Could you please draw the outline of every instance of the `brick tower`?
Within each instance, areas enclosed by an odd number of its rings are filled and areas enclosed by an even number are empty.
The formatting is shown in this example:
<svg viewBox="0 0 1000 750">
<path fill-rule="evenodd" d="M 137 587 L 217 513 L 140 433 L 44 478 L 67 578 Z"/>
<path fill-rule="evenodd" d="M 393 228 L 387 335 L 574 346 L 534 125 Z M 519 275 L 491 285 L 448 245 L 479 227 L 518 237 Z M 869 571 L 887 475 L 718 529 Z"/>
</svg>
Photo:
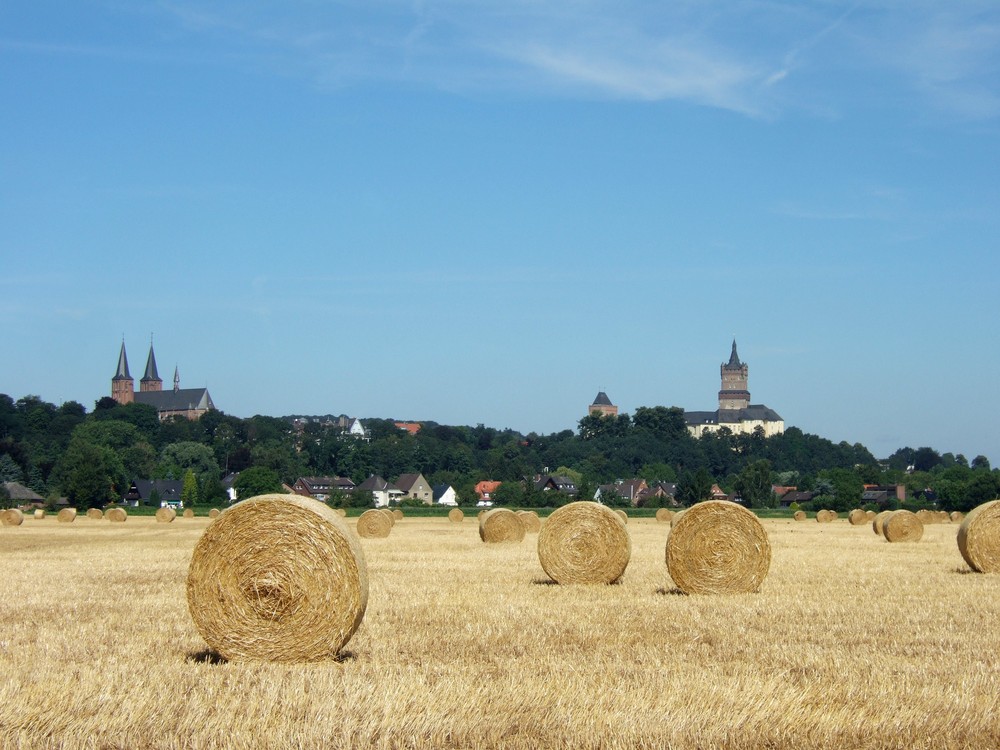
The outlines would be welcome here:
<svg viewBox="0 0 1000 750">
<path fill-rule="evenodd" d="M 732 345 L 731 356 L 728 363 L 722 364 L 720 368 L 721 378 L 721 389 L 719 393 L 719 410 L 735 410 L 748 408 L 750 404 L 750 394 L 748 390 L 748 365 L 739 361 L 735 338 Z"/>
<path fill-rule="evenodd" d="M 111 397 L 120 404 L 126 404 L 134 402 L 134 381 L 129 372 L 124 340 L 123 338 L 120 352 L 118 364 L 115 376 L 112 379 L 112 388 Z"/>
</svg>

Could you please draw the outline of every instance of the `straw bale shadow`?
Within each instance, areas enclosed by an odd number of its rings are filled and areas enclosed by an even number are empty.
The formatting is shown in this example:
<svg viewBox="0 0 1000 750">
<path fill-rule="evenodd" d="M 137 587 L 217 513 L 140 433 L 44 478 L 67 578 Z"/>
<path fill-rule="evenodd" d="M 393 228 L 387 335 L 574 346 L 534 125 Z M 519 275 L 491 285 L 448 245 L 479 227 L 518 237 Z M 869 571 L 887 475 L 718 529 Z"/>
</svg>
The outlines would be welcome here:
<svg viewBox="0 0 1000 750">
<path fill-rule="evenodd" d="M 216 652 L 210 649 L 205 649 L 200 651 L 188 654 L 186 660 L 196 663 L 213 665 L 228 664 L 228 660 Z"/>
<path fill-rule="evenodd" d="M 536 578 L 531 581 L 532 585 L 547 586 L 555 586 L 559 585 L 557 582 L 548 578 Z"/>
<path fill-rule="evenodd" d="M 357 660 L 357 656 L 354 652 L 345 650 L 340 652 L 332 658 L 337 663 L 344 663 Z"/>
<path fill-rule="evenodd" d="M 961 575 L 976 575 L 977 571 L 967 567 L 963 568 L 959 568 L 955 568 L 953 572 Z"/>
<path fill-rule="evenodd" d="M 670 588 L 662 587 L 658 588 L 655 592 L 657 595 L 666 596 L 687 596 L 687 594 L 679 588 L 675 586 Z"/>
</svg>

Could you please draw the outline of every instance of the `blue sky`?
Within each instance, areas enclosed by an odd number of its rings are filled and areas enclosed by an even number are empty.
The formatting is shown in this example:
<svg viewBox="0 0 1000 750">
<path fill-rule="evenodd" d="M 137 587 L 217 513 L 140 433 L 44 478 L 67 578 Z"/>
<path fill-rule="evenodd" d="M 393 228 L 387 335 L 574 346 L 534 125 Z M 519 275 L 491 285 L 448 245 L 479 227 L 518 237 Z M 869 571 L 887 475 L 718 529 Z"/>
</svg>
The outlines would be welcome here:
<svg viewBox="0 0 1000 750">
<path fill-rule="evenodd" d="M 92 404 L 108 393 L 123 335 L 134 377 L 141 377 L 151 334 L 164 380 L 179 366 L 182 387 L 207 386 L 219 408 L 235 416 L 329 413 L 485 425 L 546 433 L 574 427 L 600 389 L 626 412 L 644 404 L 716 409 L 719 371 L 734 337 L 749 368 L 751 396 L 807 432 L 866 445 L 879 457 L 907 444 L 1000 460 L 995 381 L 1000 370 L 996 305 L 1000 216 L 1000 10 L 994 2 L 492 2 L 420 2 L 35 0 L 0 4 L 0 306 L 4 322 L 0 392 Z"/>
</svg>

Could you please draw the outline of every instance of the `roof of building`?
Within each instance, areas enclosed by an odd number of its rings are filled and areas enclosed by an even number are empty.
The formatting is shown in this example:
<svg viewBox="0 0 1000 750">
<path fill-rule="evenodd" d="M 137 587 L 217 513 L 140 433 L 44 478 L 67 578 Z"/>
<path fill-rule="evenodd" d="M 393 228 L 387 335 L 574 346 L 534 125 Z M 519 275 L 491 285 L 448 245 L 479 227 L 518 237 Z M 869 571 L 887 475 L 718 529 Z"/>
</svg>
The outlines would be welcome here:
<svg viewBox="0 0 1000 750">
<path fill-rule="evenodd" d="M 394 426 L 400 429 L 408 432 L 412 435 L 416 435 L 421 429 L 421 424 L 414 422 L 394 422 Z"/>
<path fill-rule="evenodd" d="M 379 492 L 394 491 L 400 491 L 398 487 L 388 482 L 380 476 L 376 475 L 372 475 L 355 488 L 358 490 L 363 491 Z"/>
<path fill-rule="evenodd" d="M 141 381 L 145 382 L 152 381 L 158 381 L 162 382 L 158 375 L 154 352 L 152 344 L 151 343 L 148 356 L 144 375 Z"/>
<path fill-rule="evenodd" d="M 736 340 L 734 338 L 732 346 L 731 355 L 728 363 L 723 367 L 726 369 L 741 369 L 744 365 L 740 361 L 737 352 Z"/>
<path fill-rule="evenodd" d="M 159 494 L 161 501 L 174 500 L 179 500 L 183 487 L 183 480 L 134 480 L 125 496 L 132 494 L 132 488 L 135 487 L 135 493 L 141 500 L 148 500 L 154 490 Z"/>
<path fill-rule="evenodd" d="M 159 411 L 182 411 L 215 409 L 214 404 L 206 388 L 196 388 L 182 389 L 178 388 L 171 390 L 138 392 L 134 394 L 135 402 L 151 405 Z"/>
<path fill-rule="evenodd" d="M 602 391 L 600 391 L 595 398 L 592 405 L 613 406 L 613 405 L 606 393 Z"/>
<path fill-rule="evenodd" d="M 35 492 L 29 488 L 17 482 L 4 482 L 3 486 L 6 490 L 11 500 L 31 502 L 44 502 L 45 498 Z"/>
<path fill-rule="evenodd" d="M 301 482 L 304 487 L 311 492 L 318 488 L 323 489 L 339 489 L 341 490 L 354 488 L 354 483 L 349 478 L 330 476 L 313 476 L 309 477 L 299 477 L 296 483 Z"/>
<path fill-rule="evenodd" d="M 416 483 L 423 478 L 421 474 L 417 473 L 407 473 L 399 476 L 395 482 L 394 485 L 407 494 L 412 491 Z"/>
<path fill-rule="evenodd" d="M 782 417 L 765 405 L 757 404 L 752 404 L 743 409 L 718 410 L 714 411 L 684 411 L 685 422 L 689 425 L 710 424 L 735 424 L 748 421 L 783 421 Z"/>
<path fill-rule="evenodd" d="M 128 364 L 124 340 L 123 341 L 121 347 L 116 373 L 112 380 L 132 380 L 131 376 L 129 372 Z"/>
<path fill-rule="evenodd" d="M 451 485 L 447 484 L 441 484 L 435 485 L 432 489 L 432 493 L 434 501 L 438 501 L 451 489 Z"/>
</svg>

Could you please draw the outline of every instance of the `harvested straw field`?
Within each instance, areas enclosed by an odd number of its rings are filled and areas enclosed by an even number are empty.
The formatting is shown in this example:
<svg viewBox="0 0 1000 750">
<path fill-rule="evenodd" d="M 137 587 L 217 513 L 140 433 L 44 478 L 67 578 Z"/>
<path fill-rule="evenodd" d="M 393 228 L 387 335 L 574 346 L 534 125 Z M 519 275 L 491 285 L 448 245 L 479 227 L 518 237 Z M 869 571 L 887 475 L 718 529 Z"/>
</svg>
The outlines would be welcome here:
<svg viewBox="0 0 1000 750">
<path fill-rule="evenodd" d="M 369 576 L 368 608 L 360 627 L 335 660 L 300 664 L 224 661 L 208 649 L 188 612 L 185 583 L 195 544 L 213 523 L 201 516 L 186 523 L 156 524 L 152 517 L 133 517 L 117 527 L 107 523 L 58 524 L 54 517 L 0 530 L 5 595 L 0 604 L 0 747 L 47 748 L 612 748 L 1000 748 L 1000 654 L 995 647 L 1000 619 L 1000 575 L 972 573 L 957 548 L 957 524 L 932 524 L 916 544 L 892 544 L 844 520 L 824 524 L 763 520 L 772 549 L 771 569 L 756 595 L 681 595 L 666 573 L 664 550 L 668 527 L 649 518 L 630 518 L 631 561 L 619 585 L 590 587 L 550 585 L 533 544 L 483 545 L 476 524 L 452 524 L 442 518 L 400 520 L 389 539 L 360 539 Z"/>
</svg>

